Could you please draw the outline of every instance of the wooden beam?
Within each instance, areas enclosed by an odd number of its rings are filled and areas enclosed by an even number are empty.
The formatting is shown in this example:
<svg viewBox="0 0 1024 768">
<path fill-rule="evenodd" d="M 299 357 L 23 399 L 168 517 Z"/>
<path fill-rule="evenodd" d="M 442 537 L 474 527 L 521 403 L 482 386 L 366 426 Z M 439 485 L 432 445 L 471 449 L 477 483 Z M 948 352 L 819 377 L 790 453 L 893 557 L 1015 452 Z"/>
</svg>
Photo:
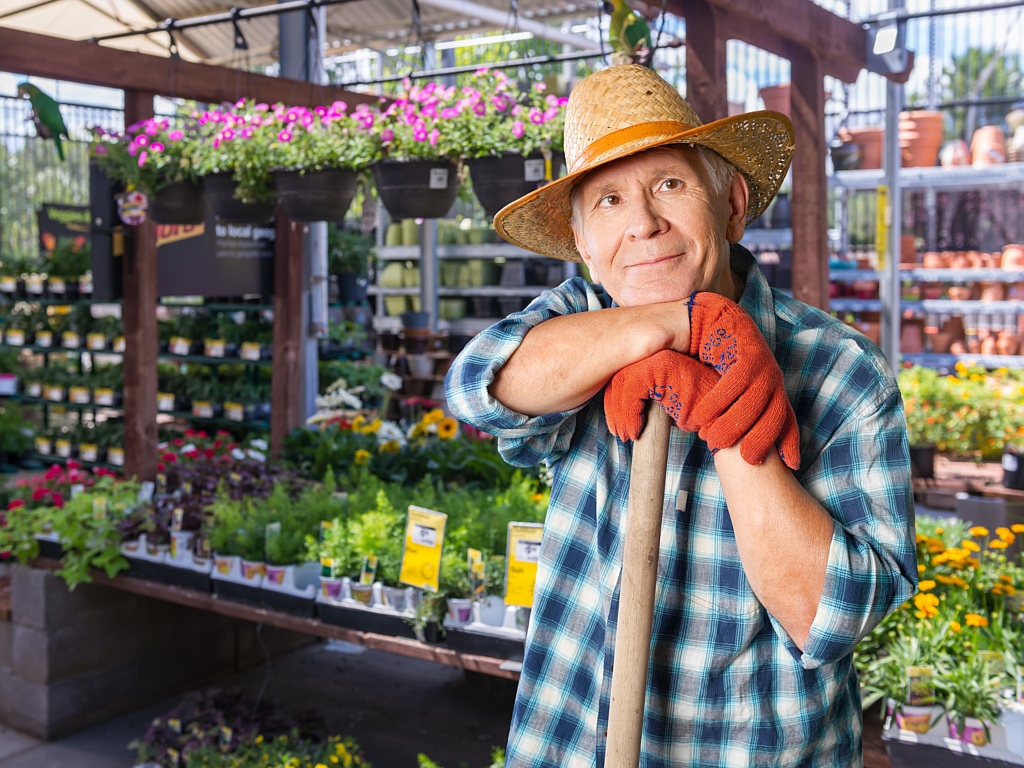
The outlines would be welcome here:
<svg viewBox="0 0 1024 768">
<path fill-rule="evenodd" d="M 157 296 L 157 266 L 155 224 L 148 218 L 142 225 L 134 227 L 131 249 L 123 261 L 123 301 L 122 318 L 126 345 L 123 360 L 123 383 L 125 474 L 140 480 L 155 480 L 157 465 L 157 349 L 158 345 L 156 316 Z M 152 116 L 154 93 L 128 89 L 125 93 L 124 124 L 129 125 Z"/>
<path fill-rule="evenodd" d="M 793 238 L 793 294 L 799 301 L 827 310 L 829 304 L 828 277 L 829 253 L 827 235 L 827 183 L 824 162 L 827 152 L 824 110 L 823 73 L 819 61 L 811 53 L 803 53 L 792 58 L 791 115 L 795 138 L 795 150 L 792 168 L 792 190 L 791 215 Z"/>
<path fill-rule="evenodd" d="M 726 37 L 719 19 L 719 13 L 714 6 L 703 0 L 691 0 L 687 18 L 687 29 L 699 29 L 699 34 L 686 34 L 686 100 L 705 123 L 729 116 L 726 85 Z"/>
<path fill-rule="evenodd" d="M 351 106 L 358 103 L 377 103 L 378 97 L 372 94 L 360 94 L 337 87 L 283 78 L 277 78 L 226 68 L 114 49 L 83 41 L 75 41 L 0 27 L 0 70 L 24 75 L 62 80 L 70 78 L 79 83 L 144 92 L 211 103 L 233 102 L 244 97 L 271 103 L 282 102 L 294 105 L 328 104 L 336 100 L 344 101 Z"/>
<path fill-rule="evenodd" d="M 246 621 L 265 624 L 291 631 L 325 638 L 338 639 L 378 650 L 508 679 L 518 679 L 518 672 L 513 669 L 502 669 L 504 659 L 458 652 L 442 646 L 424 643 L 411 639 L 354 630 L 326 623 L 318 619 L 301 617 L 219 598 L 212 594 L 123 575 L 110 579 L 101 571 L 93 570 L 89 573 L 94 583 L 145 597 L 153 598 Z M 53 571 L 60 567 L 60 561 L 44 558 L 39 558 L 30 562 L 31 566 Z"/>
<path fill-rule="evenodd" d="M 788 58 L 785 43 L 795 44 L 807 49 L 818 58 L 823 74 L 833 76 L 845 82 L 854 82 L 862 69 L 866 66 L 867 44 L 867 33 L 862 27 L 827 10 L 808 0 L 774 0 L 767 2 L 760 0 L 668 0 L 667 11 L 687 19 L 687 38 L 693 32 L 700 36 L 706 35 L 702 28 L 693 29 L 690 22 L 691 13 L 699 25 L 701 4 L 706 2 L 715 8 L 727 30 L 726 38 L 739 39 L 764 50 Z"/>
<path fill-rule="evenodd" d="M 302 365 L 302 350 L 305 327 L 302 306 L 303 266 L 303 225 L 288 218 L 282 207 L 278 206 L 276 218 L 277 224 L 274 259 L 273 306 L 274 311 L 270 450 L 272 456 L 279 457 L 283 449 L 285 436 L 293 429 L 302 425 L 303 416 Z"/>
</svg>

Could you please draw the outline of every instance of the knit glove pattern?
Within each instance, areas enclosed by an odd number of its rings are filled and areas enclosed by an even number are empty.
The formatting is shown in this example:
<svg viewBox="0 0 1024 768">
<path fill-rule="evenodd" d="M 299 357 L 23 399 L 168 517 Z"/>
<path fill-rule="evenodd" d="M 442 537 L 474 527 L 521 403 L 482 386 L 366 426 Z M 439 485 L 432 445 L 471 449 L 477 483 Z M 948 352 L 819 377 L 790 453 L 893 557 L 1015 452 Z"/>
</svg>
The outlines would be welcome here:
<svg viewBox="0 0 1024 768">
<path fill-rule="evenodd" d="M 691 416 L 700 426 L 699 434 L 713 450 L 729 447 L 742 440 L 741 455 L 748 464 L 761 464 L 770 450 L 778 443 L 780 457 L 793 471 L 800 467 L 799 431 L 793 409 L 786 394 L 782 372 L 756 324 L 734 301 L 708 291 L 692 294 L 688 303 L 690 319 L 690 354 L 715 370 L 721 376 L 716 384 L 696 405 Z"/>
<path fill-rule="evenodd" d="M 645 418 L 644 409 L 647 400 L 655 400 L 667 412 L 677 427 L 687 432 L 699 432 L 701 424 L 693 419 L 697 403 L 718 383 L 719 376 L 715 371 L 687 355 L 671 350 L 663 350 L 653 355 L 623 368 L 614 375 L 605 389 L 604 398 L 605 417 L 609 430 L 623 441 L 635 440 L 643 430 Z"/>
</svg>

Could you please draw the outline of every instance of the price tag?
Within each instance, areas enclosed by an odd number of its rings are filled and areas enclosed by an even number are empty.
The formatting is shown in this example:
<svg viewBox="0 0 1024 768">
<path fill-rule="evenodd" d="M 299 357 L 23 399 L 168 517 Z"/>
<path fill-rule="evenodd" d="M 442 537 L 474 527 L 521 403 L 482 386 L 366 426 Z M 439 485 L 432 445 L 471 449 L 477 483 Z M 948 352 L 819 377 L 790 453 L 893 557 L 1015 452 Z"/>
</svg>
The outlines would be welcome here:
<svg viewBox="0 0 1024 768">
<path fill-rule="evenodd" d="M 467 552 L 468 569 L 473 599 L 478 600 L 483 599 L 485 590 L 485 568 L 482 554 L 480 550 L 469 548 Z"/>
<path fill-rule="evenodd" d="M 410 505 L 408 513 L 405 537 L 405 544 L 399 581 L 417 587 L 434 592 L 438 591 L 439 572 L 447 514 L 442 513 Z"/>
<path fill-rule="evenodd" d="M 222 752 L 226 752 L 230 749 L 233 731 L 232 728 L 223 725 L 220 730 L 219 747 Z"/>
<path fill-rule="evenodd" d="M 17 290 L 17 279 L 12 276 L 4 276 L 0 278 L 0 291 L 7 293 L 15 293 Z"/>
<path fill-rule="evenodd" d="M 887 185 L 879 185 L 877 189 L 876 208 L 875 239 L 877 256 L 877 270 L 885 270 L 889 246 L 888 235 L 891 224 L 891 209 L 889 205 L 889 189 Z"/>
<path fill-rule="evenodd" d="M 48 280 L 49 289 L 51 293 L 58 294 L 64 294 L 66 291 L 66 284 L 64 279 L 60 277 L 50 277 Z"/>
<path fill-rule="evenodd" d="M 180 735 L 182 732 L 182 727 L 181 720 L 177 718 L 168 718 L 167 725 L 168 729 L 175 733 Z"/>
<path fill-rule="evenodd" d="M 372 555 L 368 555 L 363 558 L 359 581 L 359 585 L 370 585 L 374 582 L 378 561 L 377 556 Z"/>
<path fill-rule="evenodd" d="M 55 402 L 63 402 L 65 394 L 63 387 L 55 386 L 47 386 L 45 389 L 45 399 Z"/>
<path fill-rule="evenodd" d="M 321 577 L 326 578 L 335 578 L 335 564 L 333 558 L 320 558 L 321 572 Z"/>
<path fill-rule="evenodd" d="M 93 400 L 97 405 L 114 406 L 114 391 L 111 389 L 100 388 L 93 390 Z"/>
<path fill-rule="evenodd" d="M 228 402 L 224 402 L 224 414 L 226 419 L 240 422 L 244 421 L 245 416 L 243 404 Z"/>
<path fill-rule="evenodd" d="M 70 440 L 64 439 L 57 439 L 55 442 L 55 453 L 62 458 L 69 458 L 71 454 L 71 444 Z"/>
<path fill-rule="evenodd" d="M 85 387 L 71 387 L 69 390 L 69 398 L 71 402 L 78 404 L 88 404 L 90 401 L 90 390 Z"/>
<path fill-rule="evenodd" d="M 179 768 L 180 764 L 180 752 L 176 749 L 172 747 L 167 747 L 166 756 L 169 763 L 169 768 Z M 180 733 L 179 729 L 178 733 Z M 180 723 L 179 728 L 180 730 Z"/>
<path fill-rule="evenodd" d="M 930 666 L 912 666 L 907 668 L 908 686 L 907 704 L 914 706 L 924 706 L 931 705 L 935 700 L 934 679 L 935 669 Z"/>
<path fill-rule="evenodd" d="M 62 335 L 62 345 L 64 348 L 75 349 L 79 348 L 80 344 L 80 338 L 77 332 L 71 331 L 65 331 Z"/>
<path fill-rule="evenodd" d="M 38 382 L 26 383 L 26 392 L 29 397 L 40 398 L 42 395 L 42 384 Z"/>
<path fill-rule="evenodd" d="M 120 336 L 115 338 L 113 345 L 113 351 L 119 353 L 124 353 L 126 346 L 126 341 L 124 336 Z"/>
<path fill-rule="evenodd" d="M 172 520 L 172 532 L 181 532 L 183 527 L 184 510 L 181 506 L 174 509 Z"/>
<path fill-rule="evenodd" d="M 429 174 L 428 189 L 445 189 L 448 187 L 449 175 L 449 168 L 431 168 Z"/>
<path fill-rule="evenodd" d="M 545 179 L 545 162 L 542 157 L 537 159 L 528 159 L 524 160 L 524 181 L 529 182 L 538 182 Z"/>
<path fill-rule="evenodd" d="M 82 294 L 93 294 L 93 277 L 91 271 L 79 277 L 79 289 Z"/>
<path fill-rule="evenodd" d="M 87 347 L 91 350 L 101 351 L 106 349 L 106 335 L 99 333 L 91 333 L 87 335 Z"/>
<path fill-rule="evenodd" d="M 508 530 L 506 556 L 506 591 L 505 604 L 523 607 L 532 607 L 538 565 L 544 525 L 536 523 L 509 523 Z"/>
<path fill-rule="evenodd" d="M 124 452 L 123 448 L 113 447 L 108 449 L 107 459 L 110 464 L 117 466 L 124 466 Z"/>
<path fill-rule="evenodd" d="M 36 452 L 43 455 L 50 455 L 52 451 L 52 445 L 50 439 L 43 437 L 35 437 L 35 444 Z"/>
<path fill-rule="evenodd" d="M 38 275 L 29 275 L 26 280 L 26 292 L 30 294 L 41 295 L 44 291 L 44 285 L 42 277 Z"/>
<path fill-rule="evenodd" d="M 261 358 L 261 351 L 260 344 L 252 342 L 245 342 L 241 344 L 240 356 L 241 358 L 249 361 L 259 361 Z"/>
<path fill-rule="evenodd" d="M 171 354 L 180 355 L 184 356 L 189 354 L 191 347 L 191 340 L 183 337 L 172 337 L 169 342 L 169 346 Z"/>
<path fill-rule="evenodd" d="M 107 516 L 107 499 L 104 495 L 93 498 L 92 511 L 93 520 L 99 522 L 104 520 Z"/>
<path fill-rule="evenodd" d="M 24 346 L 25 335 L 23 330 L 17 329 L 10 329 L 6 331 L 5 340 L 8 345 L 15 346 Z"/>
<path fill-rule="evenodd" d="M 174 411 L 175 397 L 172 393 L 165 393 L 157 392 L 157 403 L 159 411 Z"/>
<path fill-rule="evenodd" d="M 36 335 L 36 345 L 41 347 L 48 348 L 52 347 L 53 341 L 53 332 L 46 330 L 48 331 L 38 331 Z"/>
<path fill-rule="evenodd" d="M 158 472 L 156 476 L 156 492 L 161 494 L 166 493 L 167 487 L 167 475 L 162 472 Z"/>
<path fill-rule="evenodd" d="M 199 418 L 213 418 L 214 414 L 212 405 L 213 404 L 207 401 L 194 401 L 192 407 L 192 415 Z"/>
<path fill-rule="evenodd" d="M 225 355 L 225 341 L 222 339 L 206 339 L 204 343 L 204 352 L 207 357 L 223 358 Z"/>
<path fill-rule="evenodd" d="M 94 444 L 80 444 L 79 451 L 80 458 L 84 461 L 89 462 L 96 462 L 98 454 L 98 446 Z"/>
</svg>

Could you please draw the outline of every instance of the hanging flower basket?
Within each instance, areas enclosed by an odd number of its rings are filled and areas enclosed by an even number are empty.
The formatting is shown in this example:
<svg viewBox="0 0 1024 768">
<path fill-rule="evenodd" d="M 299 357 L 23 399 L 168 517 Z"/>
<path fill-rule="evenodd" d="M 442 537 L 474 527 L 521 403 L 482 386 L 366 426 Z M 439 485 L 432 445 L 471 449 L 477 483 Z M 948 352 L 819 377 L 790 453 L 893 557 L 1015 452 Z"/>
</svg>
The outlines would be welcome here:
<svg viewBox="0 0 1024 768">
<path fill-rule="evenodd" d="M 492 217 L 508 204 L 536 189 L 545 182 L 546 169 L 543 155 L 538 152 L 525 157 L 520 154 L 506 154 L 499 156 L 486 156 L 467 160 L 471 175 L 475 194 L 488 215 Z M 552 178 L 557 177 L 564 157 L 561 153 L 554 153 L 551 172 Z"/>
<path fill-rule="evenodd" d="M 273 173 L 279 201 L 292 219 L 301 222 L 329 221 L 334 222 L 343 220 L 355 194 L 359 174 L 353 170 L 337 168 L 303 173 L 295 171 Z"/>
<path fill-rule="evenodd" d="M 429 160 L 385 160 L 373 165 L 375 183 L 381 200 L 393 220 L 420 218 L 440 218 L 445 216 L 455 202 L 459 185 L 457 163 L 444 159 Z"/>
<path fill-rule="evenodd" d="M 234 196 L 236 184 L 230 173 L 210 174 L 204 177 L 205 196 L 211 212 L 220 220 L 239 223 L 262 223 L 273 217 L 276 206 L 274 201 L 258 201 L 254 203 L 243 202 Z"/>
<path fill-rule="evenodd" d="M 171 184 L 154 193 L 149 202 L 149 215 L 156 224 L 176 225 L 197 224 L 203 222 L 205 215 L 205 200 L 202 187 L 196 182 L 180 181 Z"/>
</svg>

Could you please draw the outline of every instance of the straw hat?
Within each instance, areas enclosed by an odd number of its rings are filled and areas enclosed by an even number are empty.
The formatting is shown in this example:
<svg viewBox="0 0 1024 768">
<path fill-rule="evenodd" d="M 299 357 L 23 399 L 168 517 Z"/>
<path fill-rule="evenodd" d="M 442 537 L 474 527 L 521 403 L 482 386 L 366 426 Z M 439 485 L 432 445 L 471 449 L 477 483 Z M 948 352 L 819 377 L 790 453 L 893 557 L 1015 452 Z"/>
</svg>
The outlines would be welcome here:
<svg viewBox="0 0 1024 768">
<path fill-rule="evenodd" d="M 749 186 L 748 223 L 761 214 L 776 194 L 790 166 L 794 147 L 793 128 L 787 116 L 774 111 L 757 111 L 704 124 L 675 88 L 646 66 L 631 64 L 611 67 L 585 78 L 573 89 L 566 109 L 565 151 L 568 174 L 520 198 L 502 209 L 494 219 L 494 227 L 506 240 L 525 249 L 562 260 L 581 261 L 571 229 L 570 191 L 587 173 L 600 166 L 632 154 L 668 144 L 703 145 L 713 150 L 744 173 Z"/>
</svg>

